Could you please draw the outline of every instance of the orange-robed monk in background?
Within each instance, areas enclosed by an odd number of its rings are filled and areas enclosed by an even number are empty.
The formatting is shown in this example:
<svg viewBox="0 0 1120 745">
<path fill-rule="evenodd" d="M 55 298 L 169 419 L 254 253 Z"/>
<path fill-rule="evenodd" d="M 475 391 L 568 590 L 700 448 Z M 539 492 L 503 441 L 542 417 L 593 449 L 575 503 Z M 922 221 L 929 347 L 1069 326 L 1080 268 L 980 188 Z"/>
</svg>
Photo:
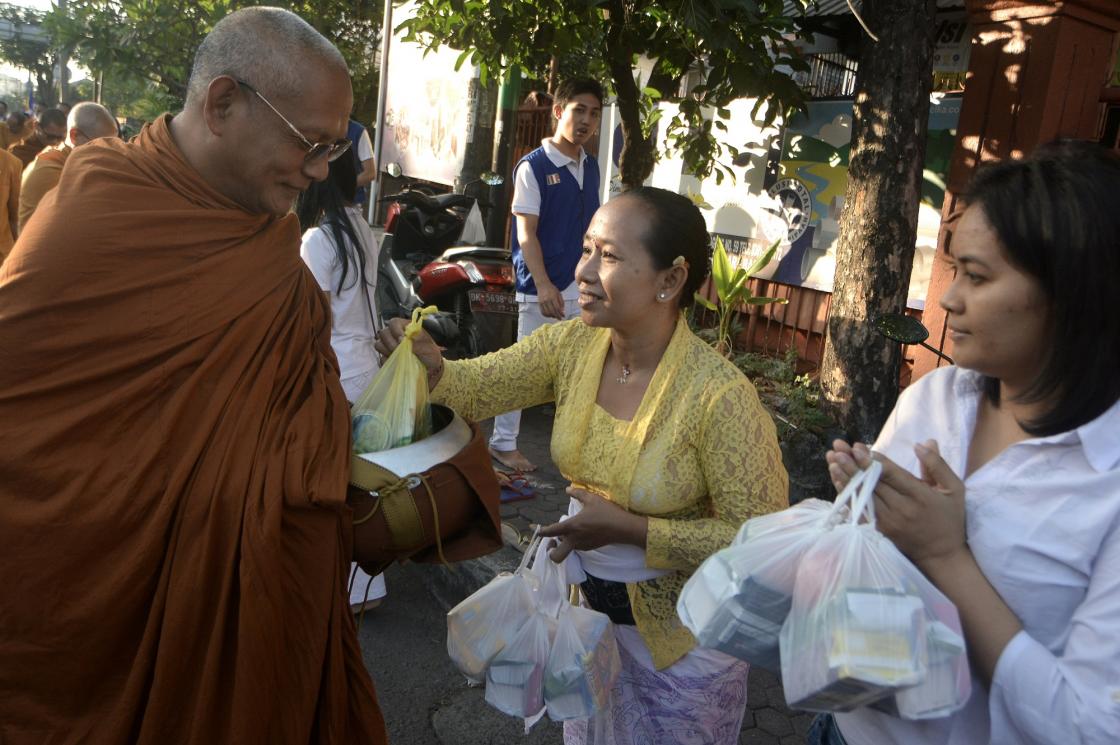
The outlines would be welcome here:
<svg viewBox="0 0 1120 745">
<path fill-rule="evenodd" d="M 155 121 L 131 144 L 110 138 L 76 149 L 0 271 L 0 624 L 0 742 L 9 745 L 81 743 L 94 745 L 384 743 L 384 726 L 359 649 L 346 591 L 353 517 L 346 504 L 350 414 L 330 347 L 329 305 L 299 256 L 300 230 L 290 208 L 299 191 L 326 176 L 328 159 L 343 153 L 352 96 L 346 66 L 335 47 L 295 15 L 276 9 L 252 7 L 220 21 L 198 50 L 183 113 Z"/>
</svg>

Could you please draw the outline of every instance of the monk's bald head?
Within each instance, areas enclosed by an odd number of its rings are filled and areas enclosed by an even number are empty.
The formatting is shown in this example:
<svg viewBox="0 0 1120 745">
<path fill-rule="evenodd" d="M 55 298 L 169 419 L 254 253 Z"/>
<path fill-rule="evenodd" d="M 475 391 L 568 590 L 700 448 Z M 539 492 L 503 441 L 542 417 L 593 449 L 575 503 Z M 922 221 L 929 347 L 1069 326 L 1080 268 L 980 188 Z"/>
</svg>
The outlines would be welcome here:
<svg viewBox="0 0 1120 745">
<path fill-rule="evenodd" d="M 303 94 L 307 71 L 312 66 L 348 74 L 345 61 L 335 46 L 299 16 L 289 11 L 271 7 L 252 7 L 237 11 L 222 19 L 205 38 L 197 50 L 188 87 L 187 108 L 201 103 L 209 85 L 215 78 L 226 75 L 248 83 L 272 97 L 298 97 Z"/>
<path fill-rule="evenodd" d="M 108 110 L 102 105 L 92 102 L 83 102 L 76 105 L 71 109 L 67 118 L 68 143 L 72 146 L 78 146 L 88 141 L 105 137 L 118 137 L 118 127 L 116 121 Z"/>
</svg>

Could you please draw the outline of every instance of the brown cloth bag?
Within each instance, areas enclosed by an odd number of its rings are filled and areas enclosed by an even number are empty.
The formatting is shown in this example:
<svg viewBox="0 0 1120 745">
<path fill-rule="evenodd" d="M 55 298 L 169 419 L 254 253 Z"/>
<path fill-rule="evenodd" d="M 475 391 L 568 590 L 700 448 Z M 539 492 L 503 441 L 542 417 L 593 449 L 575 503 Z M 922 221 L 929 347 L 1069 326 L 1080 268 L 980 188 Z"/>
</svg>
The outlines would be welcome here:
<svg viewBox="0 0 1120 745">
<path fill-rule="evenodd" d="M 365 745 L 385 743 L 384 726 L 358 644 L 346 590 L 351 552 L 351 517 L 346 498 L 350 418 L 330 340 L 330 308 L 299 254 L 298 220 L 249 214 L 210 187 L 181 156 L 164 116 L 129 143 L 104 138 L 75 151 L 0 271 L 0 688 L 0 744 L 9 745 Z"/>
<path fill-rule="evenodd" d="M 352 467 L 349 501 L 354 513 L 354 559 L 368 573 L 375 576 L 395 560 L 410 559 L 421 563 L 453 562 L 476 558 L 493 552 L 502 547 L 499 512 L 500 492 L 485 441 L 477 425 L 470 421 L 471 439 L 455 456 L 417 475 L 401 474 L 399 478 L 376 466 L 365 470 L 363 480 Z M 401 516 L 390 520 L 387 515 Z M 368 489 L 375 488 L 376 497 Z"/>
</svg>

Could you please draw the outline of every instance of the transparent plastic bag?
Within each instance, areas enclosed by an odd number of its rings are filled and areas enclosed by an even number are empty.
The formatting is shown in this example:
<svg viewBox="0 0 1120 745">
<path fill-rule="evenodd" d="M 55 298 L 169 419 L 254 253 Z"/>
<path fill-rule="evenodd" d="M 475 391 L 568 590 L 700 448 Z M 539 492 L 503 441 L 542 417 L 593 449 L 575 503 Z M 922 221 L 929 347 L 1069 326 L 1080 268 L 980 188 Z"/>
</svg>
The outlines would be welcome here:
<svg viewBox="0 0 1120 745">
<path fill-rule="evenodd" d="M 537 601 L 537 579 L 527 569 L 531 554 L 527 551 L 515 573 L 502 573 L 454 607 L 447 615 L 448 636 L 447 643 L 448 654 L 458 669 L 472 682 L 479 684 L 485 682 L 487 669 L 496 655 L 517 636 L 526 620 L 534 613 Z"/>
<path fill-rule="evenodd" d="M 802 555 L 830 525 L 843 519 L 851 491 L 846 489 L 834 503 L 811 499 L 779 512 L 753 518 L 745 522 L 732 545 L 705 560 L 684 586 L 678 601 L 678 615 L 701 646 L 717 650 L 776 672 L 780 671 L 779 634 L 790 608 L 796 571 Z"/>
<path fill-rule="evenodd" d="M 432 427 L 426 366 L 412 353 L 412 340 L 421 329 L 422 318 L 437 311 L 435 306 L 415 309 L 399 346 L 394 350 L 352 407 L 351 412 L 353 442 L 352 450 L 359 454 L 381 451 L 403 446 L 429 436 Z"/>
<path fill-rule="evenodd" d="M 908 719 L 944 716 L 964 706 L 970 692 L 968 665 L 958 611 L 875 526 L 873 491 L 882 469 L 875 461 L 867 471 L 857 475 L 860 484 L 847 520 L 821 534 L 802 556 L 796 576 L 790 613 L 780 633 L 781 671 L 787 702 L 792 708 L 834 712 L 872 705 Z"/>
<path fill-rule="evenodd" d="M 576 605 L 567 605 L 561 611 L 556 634 L 545 672 L 544 692 L 548 715 L 554 721 L 589 718 L 609 705 L 610 692 L 621 671 L 621 661 L 613 625 L 606 614 Z"/>
</svg>

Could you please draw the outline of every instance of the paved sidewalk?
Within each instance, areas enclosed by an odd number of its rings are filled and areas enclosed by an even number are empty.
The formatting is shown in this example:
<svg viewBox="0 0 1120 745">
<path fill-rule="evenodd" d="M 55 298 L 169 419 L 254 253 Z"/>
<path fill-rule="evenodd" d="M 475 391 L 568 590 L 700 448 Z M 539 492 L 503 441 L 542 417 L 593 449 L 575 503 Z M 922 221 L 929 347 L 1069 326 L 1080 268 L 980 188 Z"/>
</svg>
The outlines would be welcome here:
<svg viewBox="0 0 1120 745">
<path fill-rule="evenodd" d="M 522 546 L 531 537 L 532 525 L 554 523 L 567 509 L 569 500 L 563 489 L 568 485 L 548 456 L 552 426 L 553 406 L 547 405 L 528 410 L 523 413 L 519 445 L 522 452 L 538 466 L 538 470 L 526 475 L 536 492 L 535 498 L 502 505 L 501 513 L 506 529 L 507 542 L 521 541 Z M 793 712 L 786 707 L 780 681 L 767 671 L 755 667 L 750 673 L 748 693 L 748 710 L 745 717 L 740 741 L 741 745 L 802 745 L 812 717 L 810 714 Z M 493 557 L 497 561 L 514 561 L 517 554 L 511 552 Z M 490 566 L 476 566 L 485 577 L 493 576 L 494 569 Z M 488 430 L 490 421 L 482 425 Z M 479 585 L 486 580 L 478 577 Z"/>
</svg>

